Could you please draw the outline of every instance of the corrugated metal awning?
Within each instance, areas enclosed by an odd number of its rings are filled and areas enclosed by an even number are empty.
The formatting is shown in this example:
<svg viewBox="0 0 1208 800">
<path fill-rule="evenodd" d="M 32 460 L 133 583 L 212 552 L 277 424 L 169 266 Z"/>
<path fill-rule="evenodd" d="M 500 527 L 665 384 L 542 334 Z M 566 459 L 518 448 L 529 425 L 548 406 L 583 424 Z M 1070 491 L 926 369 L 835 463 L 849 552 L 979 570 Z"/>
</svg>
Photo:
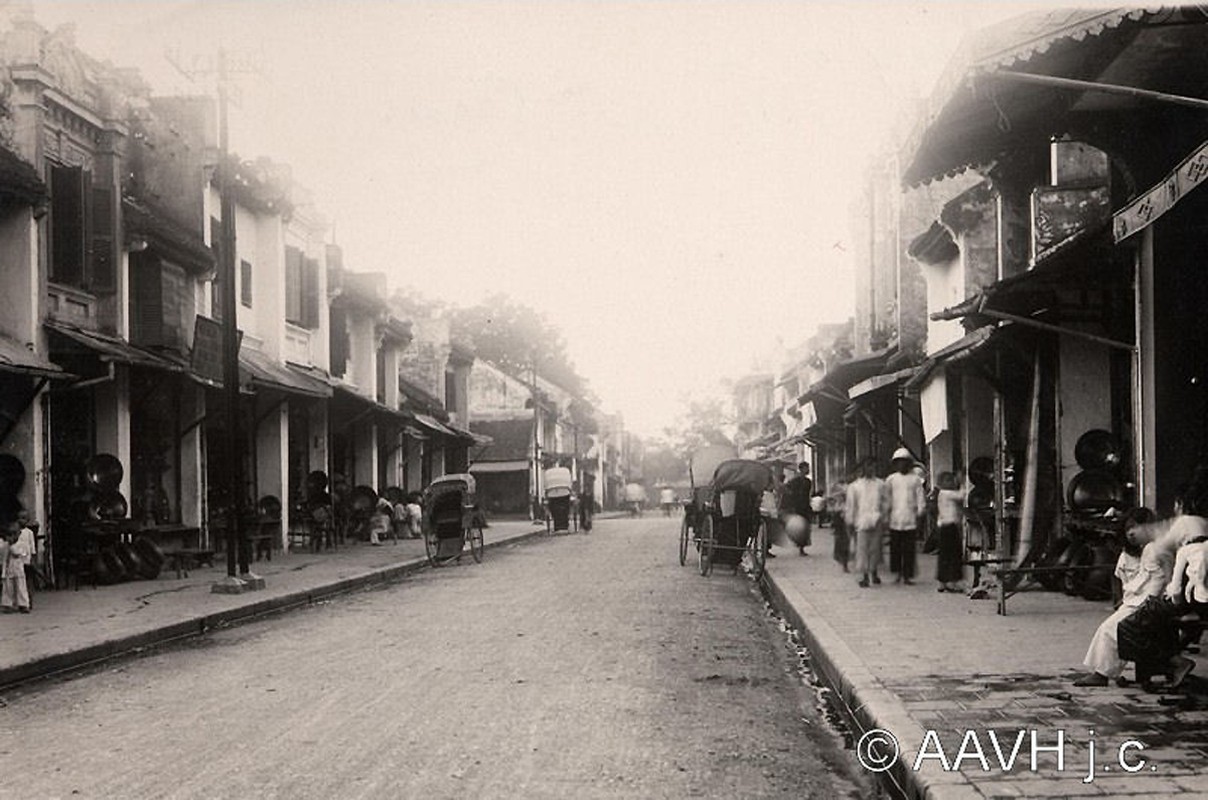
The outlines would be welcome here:
<svg viewBox="0 0 1208 800">
<path fill-rule="evenodd" d="M 43 358 L 35 352 L 23 346 L 18 342 L 0 333 L 0 371 L 61 379 L 73 377 L 58 366 Z"/>
</svg>

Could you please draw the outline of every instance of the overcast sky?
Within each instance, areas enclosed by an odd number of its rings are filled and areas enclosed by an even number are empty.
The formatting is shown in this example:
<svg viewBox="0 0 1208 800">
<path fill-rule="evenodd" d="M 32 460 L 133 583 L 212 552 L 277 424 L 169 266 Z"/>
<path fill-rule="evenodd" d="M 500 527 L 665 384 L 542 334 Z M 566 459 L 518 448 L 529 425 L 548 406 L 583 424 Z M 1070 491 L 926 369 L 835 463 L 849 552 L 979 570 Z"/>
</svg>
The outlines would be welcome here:
<svg viewBox="0 0 1208 800">
<path fill-rule="evenodd" d="M 77 42 L 91 54 L 140 69 L 159 92 L 200 91 L 167 64 L 165 53 L 196 66 L 222 46 L 260 61 L 263 71 L 242 79 L 243 101 L 232 117 L 234 146 L 245 157 L 264 155 L 292 164 L 295 176 L 314 192 L 351 269 L 388 272 L 394 286 L 412 285 L 428 295 L 468 305 L 500 289 L 542 311 L 564 331 L 573 359 L 609 411 L 621 411 L 630 430 L 653 435 L 676 418 L 688 393 L 704 395 L 751 369 L 777 367 L 777 349 L 804 341 L 817 324 L 851 316 L 849 210 L 867 157 L 892 141 L 891 132 L 918 95 L 927 94 L 965 32 L 1036 6 L 1001 2 L 496 2 L 392 2 L 363 0 L 74 2 L 51 0 L 34 4 L 42 24 L 77 23 Z"/>
</svg>

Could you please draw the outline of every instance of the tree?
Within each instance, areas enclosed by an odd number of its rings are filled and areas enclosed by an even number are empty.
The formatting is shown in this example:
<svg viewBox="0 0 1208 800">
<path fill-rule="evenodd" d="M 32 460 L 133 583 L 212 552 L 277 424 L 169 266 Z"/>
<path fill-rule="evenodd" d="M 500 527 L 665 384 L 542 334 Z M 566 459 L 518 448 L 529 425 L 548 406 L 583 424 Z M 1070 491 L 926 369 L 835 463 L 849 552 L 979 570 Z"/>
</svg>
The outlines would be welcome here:
<svg viewBox="0 0 1208 800">
<path fill-rule="evenodd" d="M 726 411 L 722 400 L 717 397 L 701 400 L 692 400 L 678 423 L 665 431 L 667 437 L 674 451 L 686 460 L 700 447 L 709 444 L 732 445 L 732 438 L 725 432 L 733 428 L 733 419 Z"/>
<path fill-rule="evenodd" d="M 577 373 L 568 355 L 562 332 L 542 314 L 502 293 L 495 293 L 475 306 L 451 309 L 450 315 L 454 336 L 471 341 L 478 357 L 496 364 L 518 377 L 527 378 L 534 365 L 538 375 L 577 396 L 588 396 L 586 383 Z"/>
</svg>

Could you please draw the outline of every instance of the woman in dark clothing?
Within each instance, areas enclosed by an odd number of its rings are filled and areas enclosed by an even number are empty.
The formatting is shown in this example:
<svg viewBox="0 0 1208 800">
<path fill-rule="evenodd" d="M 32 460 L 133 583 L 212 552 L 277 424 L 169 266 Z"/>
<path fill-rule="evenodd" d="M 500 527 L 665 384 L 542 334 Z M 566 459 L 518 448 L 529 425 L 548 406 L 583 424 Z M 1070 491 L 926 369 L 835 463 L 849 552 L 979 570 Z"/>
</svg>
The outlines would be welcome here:
<svg viewBox="0 0 1208 800">
<path fill-rule="evenodd" d="M 956 476 L 950 472 L 944 472 L 939 475 L 935 499 L 937 518 L 938 554 L 937 567 L 938 592 L 960 592 L 959 582 L 963 579 L 963 571 L 961 537 L 961 525 L 964 515 L 964 492 L 958 489 Z"/>
</svg>

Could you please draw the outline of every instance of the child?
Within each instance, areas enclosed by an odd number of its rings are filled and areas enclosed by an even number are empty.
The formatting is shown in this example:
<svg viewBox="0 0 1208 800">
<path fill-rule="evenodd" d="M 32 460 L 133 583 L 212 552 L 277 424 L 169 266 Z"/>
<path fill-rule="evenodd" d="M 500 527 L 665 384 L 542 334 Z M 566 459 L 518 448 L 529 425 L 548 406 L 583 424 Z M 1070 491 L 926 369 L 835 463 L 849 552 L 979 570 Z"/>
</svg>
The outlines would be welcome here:
<svg viewBox="0 0 1208 800">
<path fill-rule="evenodd" d="M 0 590 L 0 609 L 5 613 L 17 612 L 30 613 L 30 602 L 25 574 L 25 561 L 32 554 L 28 545 L 20 539 L 21 525 L 14 519 L 5 525 L 4 536 L 7 546 L 0 575 L 3 584 Z"/>
<path fill-rule="evenodd" d="M 408 527 L 409 527 L 411 538 L 420 538 L 422 531 L 422 516 L 421 495 L 414 491 L 408 498 L 406 507 Z"/>
<path fill-rule="evenodd" d="M 961 536 L 961 524 L 964 512 L 964 492 L 959 489 L 956 476 L 951 471 L 939 474 L 936 496 L 938 550 L 937 567 L 937 579 L 940 585 L 937 592 L 960 592 L 959 582 L 963 579 Z"/>
</svg>

